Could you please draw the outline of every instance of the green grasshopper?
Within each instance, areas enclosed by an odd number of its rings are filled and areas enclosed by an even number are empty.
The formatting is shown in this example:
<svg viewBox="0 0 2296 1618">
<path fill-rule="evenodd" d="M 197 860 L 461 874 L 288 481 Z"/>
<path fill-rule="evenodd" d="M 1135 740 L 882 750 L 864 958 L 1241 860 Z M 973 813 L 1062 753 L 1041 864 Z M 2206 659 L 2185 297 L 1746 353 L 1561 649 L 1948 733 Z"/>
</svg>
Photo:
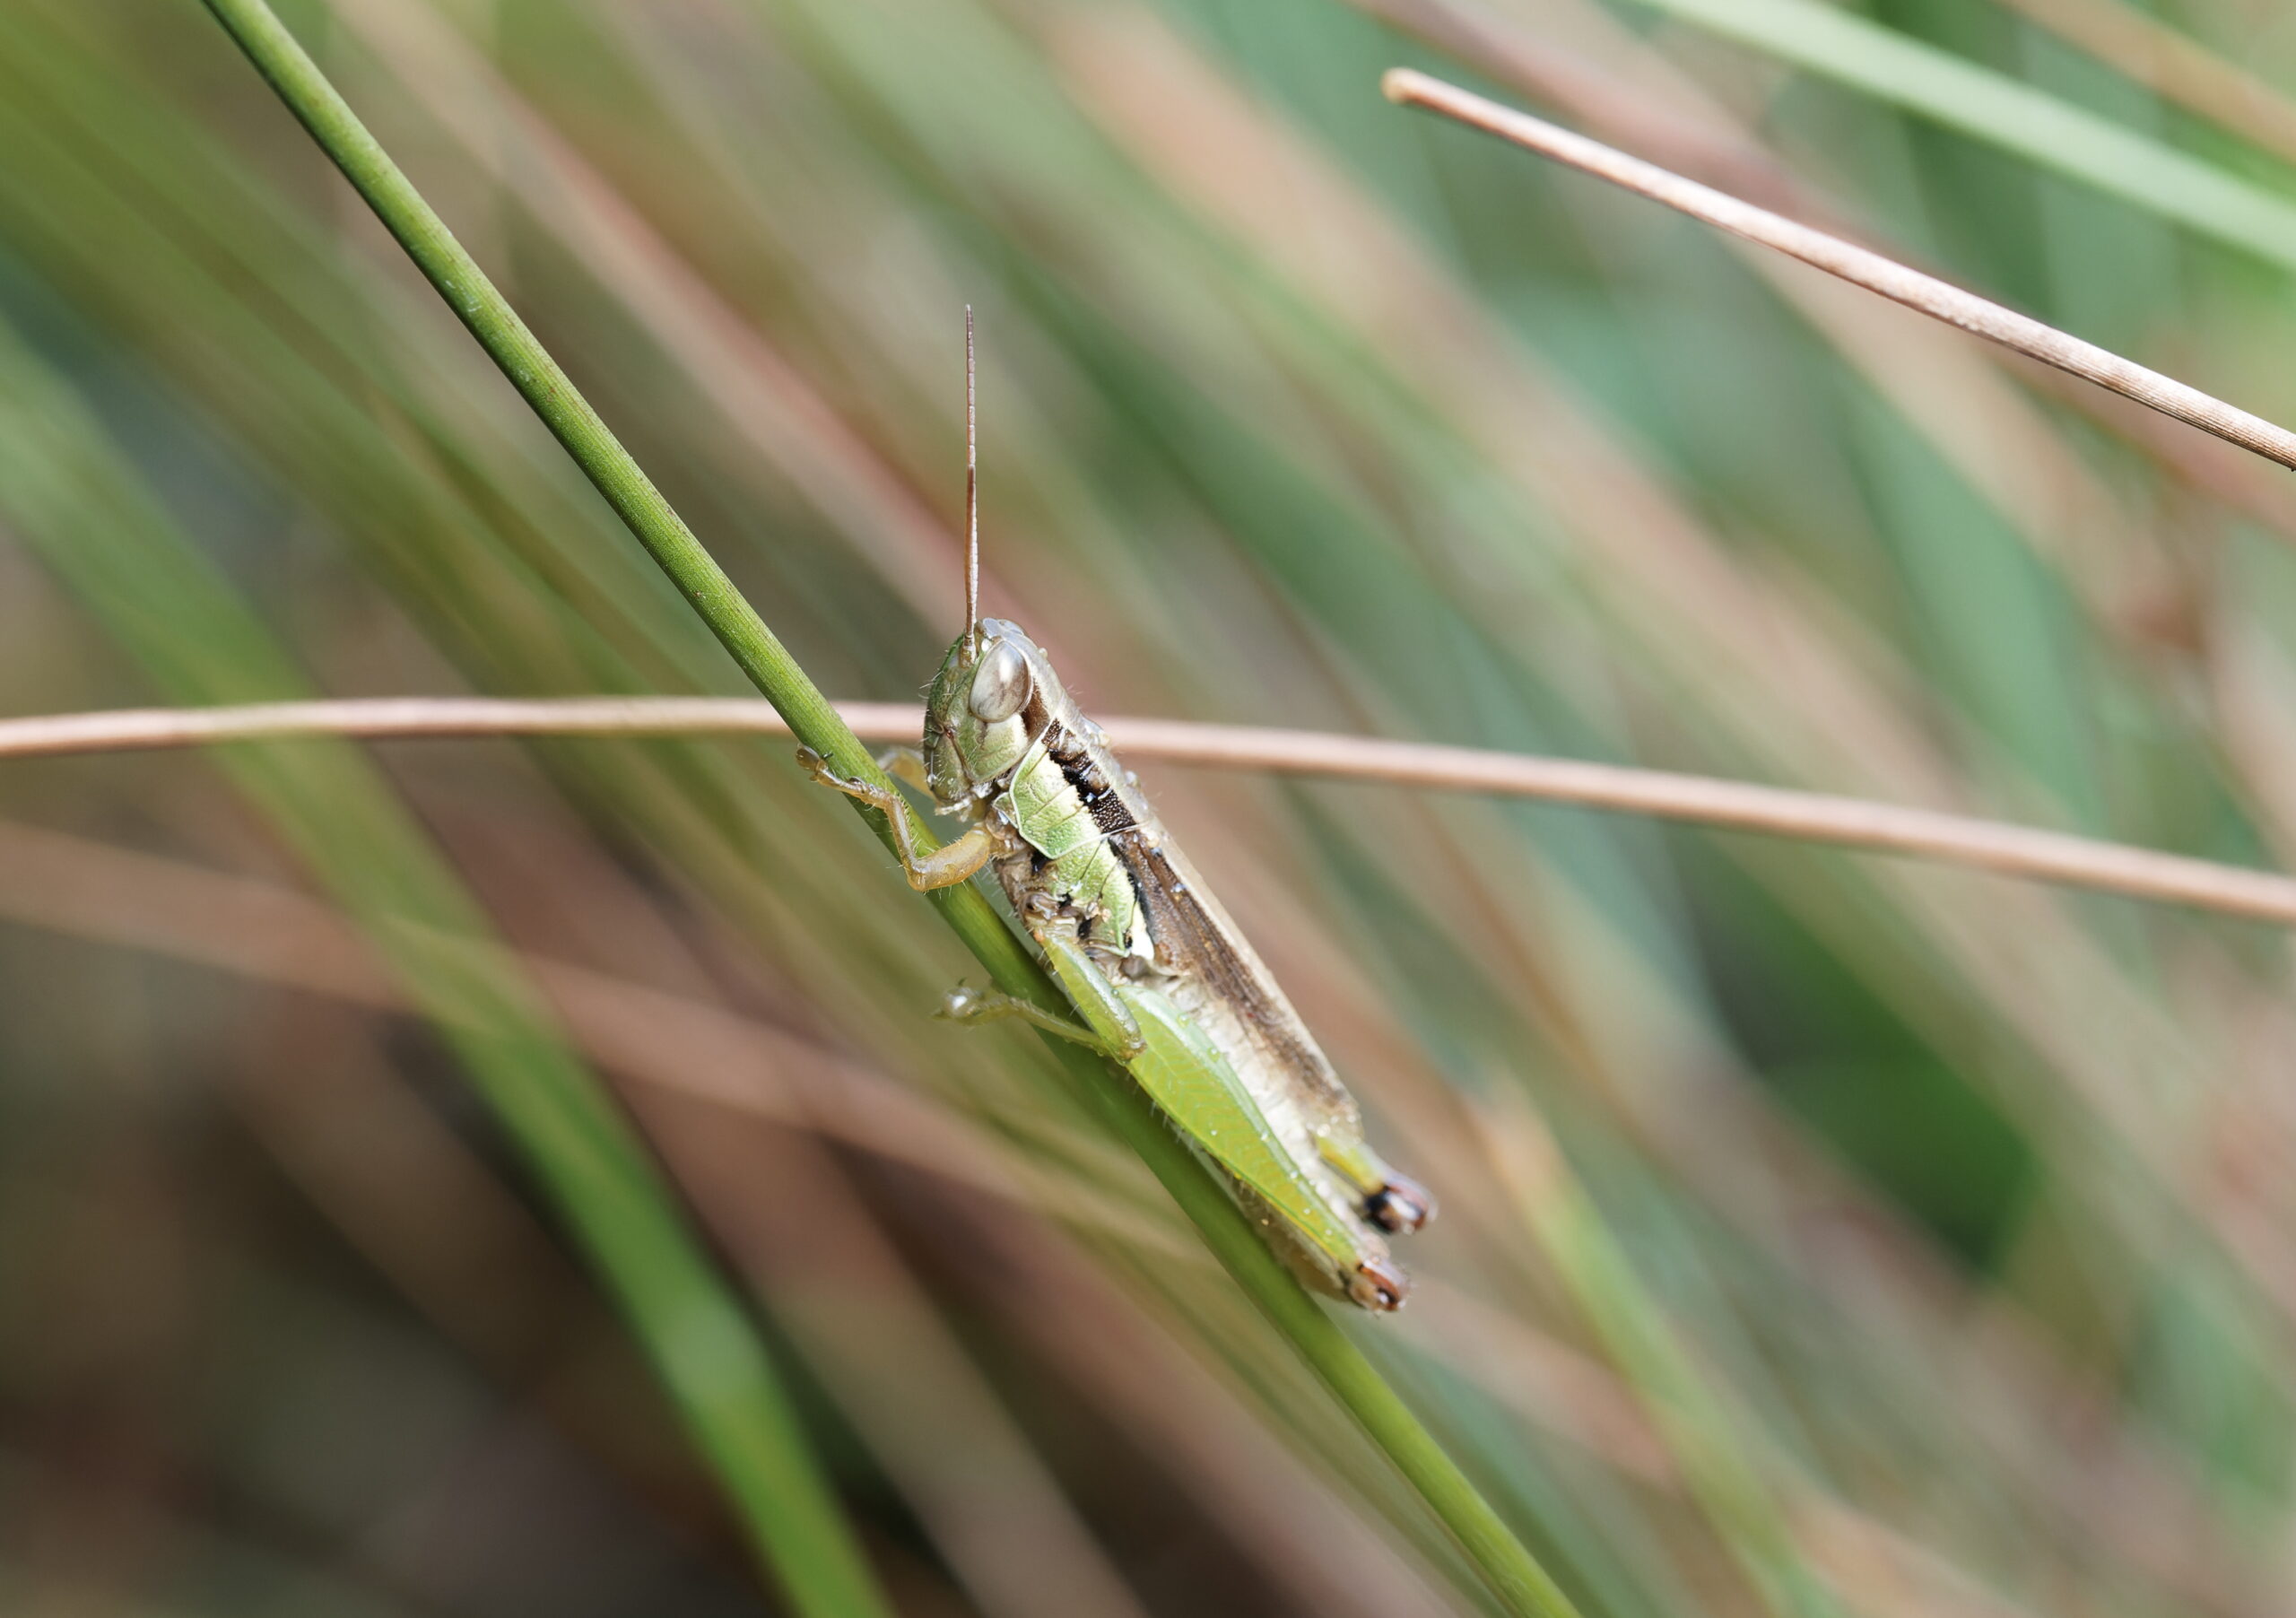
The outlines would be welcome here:
<svg viewBox="0 0 2296 1618">
<path fill-rule="evenodd" d="M 1105 1052 L 1124 1066 L 1305 1281 L 1331 1294 L 1378 1312 L 1400 1308 L 1408 1285 L 1384 1238 L 1420 1228 L 1434 1213 L 1428 1192 L 1388 1167 L 1365 1142 L 1361 1111 L 1280 987 L 1172 840 L 1100 730 L 1065 692 L 1044 652 L 1012 622 L 978 616 L 978 493 L 972 322 L 967 312 L 968 622 L 927 691 L 922 751 L 898 748 L 880 761 L 885 770 L 928 794 L 940 812 L 972 822 L 963 835 L 929 853 L 917 850 L 900 796 L 884 787 L 839 775 L 809 749 L 798 758 L 817 781 L 877 808 L 891 821 L 910 885 L 929 892 L 991 869 L 1079 1021 L 1073 1022 L 1010 996 L 960 987 L 940 1013 L 967 1023 L 1014 1017 Z"/>
</svg>

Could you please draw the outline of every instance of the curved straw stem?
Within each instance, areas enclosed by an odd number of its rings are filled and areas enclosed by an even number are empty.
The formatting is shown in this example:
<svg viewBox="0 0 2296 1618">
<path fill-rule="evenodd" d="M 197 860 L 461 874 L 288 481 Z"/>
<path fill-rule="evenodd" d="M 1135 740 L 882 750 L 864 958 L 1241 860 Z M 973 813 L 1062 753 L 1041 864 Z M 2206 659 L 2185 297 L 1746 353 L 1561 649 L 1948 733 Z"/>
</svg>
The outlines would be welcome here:
<svg viewBox="0 0 2296 1618">
<path fill-rule="evenodd" d="M 592 406 L 263 0 L 204 0 L 219 21 L 735 661 L 804 743 L 843 774 L 893 789 L 869 753 Z M 1528 1618 L 1576 1618 L 1572 1603 L 1333 1317 L 1306 1293 L 1238 1206 L 1119 1068 L 1057 1038 L 1048 1047 L 1067 1080 L 1152 1170 L 1233 1278 L 1444 1525 L 1504 1611 Z M 1056 987 L 975 885 L 962 883 L 927 896 L 934 908 L 1003 990 L 1055 1013 L 1065 1009 Z M 865 1579 L 841 1572 L 834 1596 L 848 1613 L 876 1612 L 883 1603 Z M 895 831 L 883 813 L 856 805 L 872 831 L 891 848 Z M 793 1543 L 782 1570 L 804 1571 L 804 1545 Z M 904 809 L 919 849 L 935 846 L 931 835 Z"/>
<path fill-rule="evenodd" d="M 1326 733 L 1115 717 L 1099 721 L 1120 753 L 1141 759 L 1537 799 L 1933 859 L 2287 926 L 2296 926 L 2296 878 L 2064 833 L 1877 802 L 1639 768 Z M 724 734 L 791 735 L 790 726 L 769 703 L 751 699 L 688 698 L 551 699 L 396 698 L 278 703 L 210 709 L 118 710 L 0 720 L 0 758 L 61 755 L 313 735 L 382 739 L 536 735 L 626 736 Z M 846 702 L 832 705 L 858 738 L 902 743 L 918 735 L 921 714 L 915 705 Z"/>
<path fill-rule="evenodd" d="M 2292 469 L 2296 469 L 2296 434 L 2185 384 L 1877 253 L 1747 203 L 1602 144 L 1415 71 L 1394 68 L 1382 77 L 1383 92 L 1396 103 L 1427 109 L 1645 196 L 1750 241 L 1770 248 L 1926 315 L 2098 385 Z"/>
</svg>

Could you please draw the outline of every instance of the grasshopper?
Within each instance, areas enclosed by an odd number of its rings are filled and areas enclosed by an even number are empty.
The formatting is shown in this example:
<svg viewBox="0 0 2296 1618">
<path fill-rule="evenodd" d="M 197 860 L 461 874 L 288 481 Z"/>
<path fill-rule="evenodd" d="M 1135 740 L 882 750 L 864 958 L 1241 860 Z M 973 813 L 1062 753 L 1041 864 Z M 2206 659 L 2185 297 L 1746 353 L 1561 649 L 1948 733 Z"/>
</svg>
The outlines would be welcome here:
<svg viewBox="0 0 2296 1618">
<path fill-rule="evenodd" d="M 1408 1288 L 1385 1237 L 1418 1229 L 1434 1214 L 1428 1191 L 1389 1168 L 1365 1142 L 1361 1111 L 1281 988 L 1161 823 L 1136 782 L 1062 687 L 1043 650 L 1011 622 L 978 616 L 978 535 L 972 318 L 966 312 L 968 494 L 967 624 L 928 688 L 921 749 L 896 749 L 879 761 L 887 772 L 928 794 L 939 812 L 970 822 L 961 837 L 920 853 L 897 792 L 836 771 L 809 749 L 798 759 L 816 781 L 875 807 L 889 818 L 910 885 L 929 892 L 991 870 L 1078 1020 L 1074 1022 L 1004 994 L 960 987 L 940 1014 L 967 1023 L 1015 1018 L 1104 1052 L 1124 1066 L 1304 1281 L 1375 1312 L 1399 1309 Z"/>
</svg>

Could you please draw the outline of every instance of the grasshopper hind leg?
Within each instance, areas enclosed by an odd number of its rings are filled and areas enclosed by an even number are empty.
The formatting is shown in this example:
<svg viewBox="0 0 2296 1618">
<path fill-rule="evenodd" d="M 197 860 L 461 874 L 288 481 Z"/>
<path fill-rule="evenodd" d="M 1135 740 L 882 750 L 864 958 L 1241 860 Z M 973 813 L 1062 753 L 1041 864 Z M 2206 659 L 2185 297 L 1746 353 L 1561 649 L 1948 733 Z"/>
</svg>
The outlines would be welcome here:
<svg viewBox="0 0 2296 1618">
<path fill-rule="evenodd" d="M 1431 1220 L 1436 1213 L 1436 1202 L 1425 1187 L 1404 1175 L 1391 1173 L 1385 1186 L 1367 1197 L 1363 1213 L 1371 1222 L 1388 1232 L 1400 1234 L 1416 1231 Z"/>
<path fill-rule="evenodd" d="M 1318 1136 L 1318 1144 L 1325 1161 L 1362 1197 L 1359 1211 L 1368 1222 L 1391 1234 L 1405 1234 L 1418 1230 L 1433 1219 L 1437 1207 L 1432 1195 L 1418 1182 L 1396 1171 L 1369 1147 L 1356 1133 L 1331 1130 Z"/>
<path fill-rule="evenodd" d="M 1130 1063 L 1144 1050 L 1144 1038 L 1136 1019 L 1113 984 L 1076 938 L 1074 930 L 1065 924 L 1031 929 L 1052 977 L 1084 1023 L 1120 1062 Z"/>
</svg>

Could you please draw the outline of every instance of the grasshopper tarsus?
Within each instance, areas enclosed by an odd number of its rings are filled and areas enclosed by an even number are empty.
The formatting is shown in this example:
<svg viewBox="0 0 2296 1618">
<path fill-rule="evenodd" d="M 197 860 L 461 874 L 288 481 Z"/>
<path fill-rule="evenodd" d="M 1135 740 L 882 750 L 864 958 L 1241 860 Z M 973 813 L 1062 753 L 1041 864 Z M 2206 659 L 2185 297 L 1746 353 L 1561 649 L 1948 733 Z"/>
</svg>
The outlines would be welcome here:
<svg viewBox="0 0 2296 1618">
<path fill-rule="evenodd" d="M 796 759 L 801 769 L 817 783 L 850 796 L 864 796 L 867 790 L 866 784 L 839 773 L 824 756 L 808 746 L 800 746 L 796 752 Z"/>
<path fill-rule="evenodd" d="M 905 806 L 897 791 L 861 779 L 840 773 L 822 755 L 809 747 L 799 747 L 796 761 L 815 783 L 858 801 L 887 816 L 902 836 L 905 850 L 908 841 Z"/>
<path fill-rule="evenodd" d="M 1365 1200 L 1365 1217 L 1383 1230 L 1393 1234 L 1407 1234 L 1420 1230 L 1435 1216 L 1436 1204 L 1431 1193 L 1417 1182 L 1401 1175 L 1391 1175 L 1387 1184 Z"/>
</svg>

